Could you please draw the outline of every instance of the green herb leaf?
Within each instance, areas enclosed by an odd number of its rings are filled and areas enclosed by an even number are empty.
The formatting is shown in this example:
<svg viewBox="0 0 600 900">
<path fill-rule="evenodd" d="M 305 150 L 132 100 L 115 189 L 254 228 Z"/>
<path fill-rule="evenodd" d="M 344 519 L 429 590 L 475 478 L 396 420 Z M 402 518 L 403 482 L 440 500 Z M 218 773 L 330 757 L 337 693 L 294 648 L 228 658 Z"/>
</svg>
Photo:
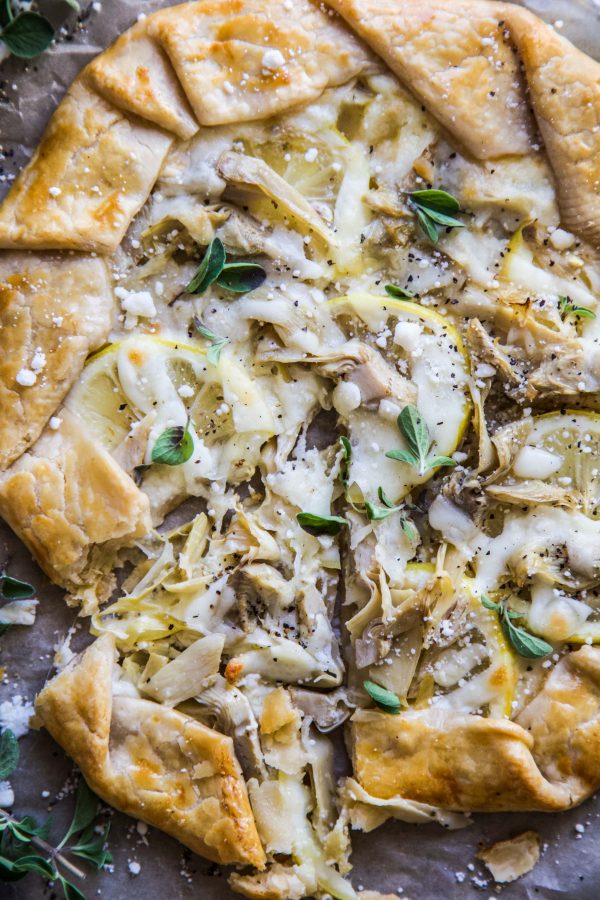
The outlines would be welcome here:
<svg viewBox="0 0 600 900">
<path fill-rule="evenodd" d="M 254 263 L 239 262 L 237 263 L 227 263 L 223 268 L 216 281 L 219 286 L 229 291 L 236 293 L 245 293 L 256 289 L 266 280 L 266 271 L 261 265 Z"/>
<path fill-rule="evenodd" d="M 157 463 L 172 466 L 180 465 L 189 460 L 193 453 L 194 443 L 187 426 L 174 426 L 165 430 L 158 438 L 153 448 L 151 458 L 153 463 Z"/>
<path fill-rule="evenodd" d="M 18 857 L 14 862 L 16 869 L 23 872 L 36 872 L 46 879 L 53 880 L 57 877 L 57 872 L 53 865 L 45 858 L 37 854 L 29 854 Z"/>
<path fill-rule="evenodd" d="M 401 299 L 409 299 L 414 297 L 413 293 L 397 285 L 393 284 L 388 284 L 384 286 L 385 292 L 390 296 L 394 298 Z"/>
<path fill-rule="evenodd" d="M 500 604 L 496 603 L 486 596 L 482 595 L 480 599 L 483 606 L 487 609 L 496 611 L 500 610 Z"/>
<path fill-rule="evenodd" d="M 192 279 L 185 289 L 185 293 L 196 294 L 201 294 L 214 282 L 215 282 L 221 273 L 225 264 L 226 255 L 223 243 L 219 238 L 214 238 L 212 242 L 208 245 L 201 263 Z"/>
<path fill-rule="evenodd" d="M 0 856 L 0 882 L 11 882 L 19 880 L 24 877 L 27 873 L 18 869 L 14 861 L 5 856 Z"/>
<path fill-rule="evenodd" d="M 395 508 L 382 507 L 376 506 L 369 501 L 365 501 L 365 508 L 368 520 L 376 521 L 385 519 L 398 510 Z"/>
<path fill-rule="evenodd" d="M 0 27 L 6 26 L 14 17 L 11 4 L 11 0 L 0 0 Z"/>
<path fill-rule="evenodd" d="M 19 760 L 20 753 L 17 739 L 11 729 L 6 728 L 0 736 L 0 780 L 6 780 L 17 767 Z"/>
<path fill-rule="evenodd" d="M 416 406 L 409 404 L 403 408 L 397 419 L 398 427 L 414 455 L 420 458 L 426 457 L 431 444 L 428 428 L 422 416 Z"/>
<path fill-rule="evenodd" d="M 78 1 L 79 0 L 65 0 L 63 1 L 73 9 L 77 11 L 80 11 L 80 5 Z"/>
<path fill-rule="evenodd" d="M 397 695 L 390 691 L 369 680 L 363 681 L 363 687 L 376 704 L 388 713 L 396 714 L 400 713 L 402 706 L 401 702 Z"/>
<path fill-rule="evenodd" d="M 522 628 L 513 625 L 510 618 L 505 612 L 502 619 L 502 622 L 505 633 L 518 654 L 526 658 L 540 658 L 548 655 L 553 652 L 554 648 L 544 640 L 533 635 Z"/>
<path fill-rule="evenodd" d="M 416 530 L 406 519 L 401 519 L 401 527 L 405 535 L 412 541 L 416 541 L 418 537 L 418 534 Z"/>
<path fill-rule="evenodd" d="M 389 499 L 381 485 L 378 489 L 378 496 L 381 502 L 387 507 L 391 509 L 398 508 L 400 507 L 395 507 L 394 503 Z"/>
<path fill-rule="evenodd" d="M 337 535 L 343 526 L 349 524 L 345 518 L 338 516 L 322 516 L 308 512 L 301 512 L 297 514 L 297 520 L 301 527 L 308 533 L 315 536 L 326 534 L 333 535 Z"/>
<path fill-rule="evenodd" d="M 54 29 L 47 19 L 37 13 L 27 11 L 21 13 L 5 25 L 0 35 L 1 39 L 12 54 L 19 58 L 30 59 L 45 51 L 54 38 Z"/>
<path fill-rule="evenodd" d="M 21 821 L 7 821 L 7 824 L 12 834 L 19 840 L 23 842 L 28 842 L 30 838 L 34 836 L 44 838 L 48 836 L 50 829 L 51 822 L 48 820 L 40 826 L 32 816 L 25 816 Z"/>
<path fill-rule="evenodd" d="M 436 225 L 423 210 L 417 208 L 416 213 L 417 219 L 422 229 L 426 235 L 434 244 L 438 242 L 439 237 L 439 233 Z"/>
<path fill-rule="evenodd" d="M 97 836 L 94 840 L 82 841 L 75 845 L 67 848 L 69 853 L 76 855 L 90 863 L 99 869 L 112 860 L 112 856 L 105 846 L 107 841 L 110 828 L 110 823 L 101 835 Z"/>
<path fill-rule="evenodd" d="M 418 468 L 419 464 L 419 459 L 410 452 L 405 450 L 395 450 L 386 452 L 385 456 L 388 458 L 404 462 L 414 467 Z"/>
<path fill-rule="evenodd" d="M 194 324 L 198 332 L 204 337 L 212 343 L 207 353 L 207 359 L 210 364 L 217 366 L 219 362 L 221 352 L 224 346 L 229 343 L 229 339 L 221 337 L 204 326 L 197 317 L 195 317 Z"/>
<path fill-rule="evenodd" d="M 352 456 L 352 448 L 349 439 L 345 436 L 340 436 L 339 440 L 342 453 L 340 464 L 340 480 L 344 486 L 348 486 L 349 477 L 349 473 Z"/>
<path fill-rule="evenodd" d="M 67 880 L 61 875 L 59 878 L 64 895 L 65 900 L 86 900 L 85 895 L 77 887 Z"/>
<path fill-rule="evenodd" d="M 426 462 L 427 468 L 435 468 L 443 466 L 456 466 L 457 464 L 455 460 L 449 457 L 443 456 L 435 456 L 433 457 L 429 457 Z"/>
<path fill-rule="evenodd" d="M 0 598 L 7 600 L 15 600 L 28 599 L 34 596 L 36 592 L 34 587 L 30 584 L 26 582 L 8 575 L 2 575 L 0 578 Z"/>
<path fill-rule="evenodd" d="M 464 223 L 450 214 L 461 211 L 458 200 L 446 191 L 436 189 L 413 191 L 409 196 L 409 204 L 414 210 L 420 225 L 427 236 L 433 243 L 437 243 L 439 235 L 438 226 L 451 228 L 464 227 Z"/>
<path fill-rule="evenodd" d="M 437 189 L 427 189 L 425 190 L 418 190 L 411 193 L 410 198 L 416 205 L 427 207 L 438 211 L 455 212 L 460 211 L 459 201 L 454 196 L 443 190 Z"/>
<path fill-rule="evenodd" d="M 74 815 L 68 830 L 59 845 L 59 849 L 63 847 L 72 836 L 82 831 L 90 825 L 94 820 L 96 816 L 98 808 L 98 798 L 91 790 L 82 776 L 79 782 L 76 800 Z"/>
<path fill-rule="evenodd" d="M 559 303 L 560 313 L 563 320 L 569 315 L 573 315 L 579 318 L 596 319 L 596 313 L 587 307 L 581 307 L 573 305 L 568 296 L 559 296 Z"/>
</svg>

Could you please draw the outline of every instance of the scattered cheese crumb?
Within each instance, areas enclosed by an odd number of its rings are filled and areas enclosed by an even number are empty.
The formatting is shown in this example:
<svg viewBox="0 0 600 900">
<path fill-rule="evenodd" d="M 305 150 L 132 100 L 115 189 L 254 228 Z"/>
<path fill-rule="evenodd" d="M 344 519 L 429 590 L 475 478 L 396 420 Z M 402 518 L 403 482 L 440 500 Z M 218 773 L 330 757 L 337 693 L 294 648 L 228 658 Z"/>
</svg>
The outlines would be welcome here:
<svg viewBox="0 0 600 900">
<path fill-rule="evenodd" d="M 16 382 L 21 385 L 29 387 L 34 385 L 36 381 L 37 377 L 36 373 L 30 369 L 26 368 L 21 368 L 15 377 Z"/>
<path fill-rule="evenodd" d="M 49 421 L 49 427 L 53 430 L 58 430 L 62 422 L 61 418 L 56 416 L 52 416 Z"/>
<path fill-rule="evenodd" d="M 12 699 L 3 701 L 0 705 L 0 727 L 3 729 L 7 728 L 11 730 L 17 738 L 21 737 L 28 733 L 29 729 L 29 721 L 34 712 L 34 706 L 28 701 L 24 700 L 22 696 L 18 694 L 12 697 Z"/>
<path fill-rule="evenodd" d="M 129 871 L 131 875 L 135 876 L 139 875 L 141 870 L 141 866 L 139 862 L 135 861 L 129 861 L 128 866 Z"/>
<path fill-rule="evenodd" d="M 305 160 L 310 163 L 314 162 L 317 158 L 318 152 L 317 148 L 311 147 L 306 152 L 304 156 Z"/>
<path fill-rule="evenodd" d="M 264 69 L 271 70 L 275 70 L 281 68 L 285 63 L 285 58 L 279 50 L 275 48 L 268 48 L 265 52 L 262 59 L 262 65 Z"/>
<path fill-rule="evenodd" d="M 52 197 L 56 197 L 60 196 L 62 192 L 60 188 L 56 186 L 53 186 L 49 188 L 48 192 Z"/>
</svg>

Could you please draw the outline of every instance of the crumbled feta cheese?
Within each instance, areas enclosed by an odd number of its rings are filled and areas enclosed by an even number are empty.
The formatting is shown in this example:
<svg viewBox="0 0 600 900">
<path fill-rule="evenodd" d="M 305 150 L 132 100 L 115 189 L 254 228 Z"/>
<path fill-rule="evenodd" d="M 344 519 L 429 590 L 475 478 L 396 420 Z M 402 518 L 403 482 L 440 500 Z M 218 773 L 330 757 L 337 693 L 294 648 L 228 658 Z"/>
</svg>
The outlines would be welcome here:
<svg viewBox="0 0 600 900">
<path fill-rule="evenodd" d="M 0 807 L 4 808 L 11 807 L 14 803 L 14 793 L 9 781 L 0 781 Z"/>
<path fill-rule="evenodd" d="M 285 63 L 285 58 L 281 52 L 275 48 L 270 48 L 265 51 L 262 60 L 262 65 L 264 69 L 271 70 L 275 70 L 281 68 Z"/>
<path fill-rule="evenodd" d="M 30 364 L 30 368 L 36 373 L 41 372 L 46 365 L 46 357 L 45 353 L 40 349 L 42 348 L 37 348 L 33 356 Z"/>
<path fill-rule="evenodd" d="M 178 393 L 180 397 L 185 398 L 191 398 L 194 394 L 194 390 L 190 385 L 182 384 L 178 389 Z"/>
<path fill-rule="evenodd" d="M 26 368 L 22 368 L 16 373 L 15 379 L 17 383 L 23 386 L 32 386 L 35 384 L 37 377 L 36 373 L 30 369 Z"/>
<path fill-rule="evenodd" d="M 62 192 L 60 188 L 56 186 L 53 186 L 49 188 L 48 192 L 52 197 L 56 197 L 60 196 Z"/>
<path fill-rule="evenodd" d="M 0 703 L 0 727 L 3 729 L 7 728 L 11 730 L 17 738 L 27 734 L 29 727 L 29 721 L 34 712 L 34 706 L 28 701 L 24 700 L 22 696 L 18 694 L 13 696 L 11 700 L 6 700 Z"/>
<path fill-rule="evenodd" d="M 318 152 L 317 148 L 311 147 L 306 152 L 304 156 L 305 160 L 310 163 L 315 162 L 318 156 Z"/>
<path fill-rule="evenodd" d="M 49 427 L 53 430 L 58 430 L 62 422 L 61 418 L 56 416 L 52 416 L 49 421 Z"/>
<path fill-rule="evenodd" d="M 135 876 L 139 875 L 141 870 L 141 866 L 139 862 L 135 861 L 128 861 L 128 868 L 131 875 Z"/>
</svg>

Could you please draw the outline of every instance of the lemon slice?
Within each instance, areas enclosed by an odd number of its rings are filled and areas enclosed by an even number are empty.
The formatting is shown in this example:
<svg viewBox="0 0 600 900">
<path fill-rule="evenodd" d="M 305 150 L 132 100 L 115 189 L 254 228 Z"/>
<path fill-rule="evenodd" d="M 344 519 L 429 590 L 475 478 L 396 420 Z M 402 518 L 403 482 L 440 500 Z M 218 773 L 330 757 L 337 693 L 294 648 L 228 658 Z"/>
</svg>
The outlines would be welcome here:
<svg viewBox="0 0 600 900">
<path fill-rule="evenodd" d="M 417 391 L 416 405 L 428 427 L 434 455 L 450 456 L 456 451 L 467 429 L 471 413 L 471 404 L 468 385 L 469 373 L 469 360 L 459 333 L 453 324 L 437 312 L 415 303 L 367 293 L 356 293 L 330 301 L 329 308 L 348 336 L 357 336 L 382 353 L 387 362 L 413 383 Z M 351 482 L 355 482 L 365 498 L 376 503 L 378 487 L 382 486 L 388 496 L 397 501 L 408 494 L 413 488 L 431 478 L 436 470 L 430 469 L 422 476 L 410 464 L 386 458 L 386 452 L 398 449 L 408 449 L 396 422 L 401 406 L 383 400 L 378 411 L 370 411 L 360 407 L 348 414 L 347 425 L 352 446 L 352 457 L 349 476 Z"/>
<path fill-rule="evenodd" d="M 66 404 L 84 420 L 92 433 L 107 450 L 114 451 L 140 421 L 149 416 L 152 421 L 149 436 L 149 443 L 169 426 L 184 425 L 193 415 L 194 402 L 200 390 L 214 379 L 204 351 L 198 347 L 151 336 L 135 336 L 109 345 L 89 358 L 78 382 L 68 396 Z M 216 396 L 213 400 L 213 409 L 218 401 Z"/>
<path fill-rule="evenodd" d="M 598 516 L 600 509 L 600 414 L 589 411 L 566 410 L 533 417 L 533 426 L 529 429 L 524 425 L 522 438 L 518 438 L 518 428 L 513 430 L 518 447 L 507 475 L 500 481 L 491 486 L 491 494 L 498 493 L 500 500 L 505 492 L 508 498 L 512 489 L 517 499 L 532 488 L 532 482 L 542 482 L 572 492 L 581 504 L 581 511 L 594 518 Z"/>
<path fill-rule="evenodd" d="M 461 587 L 465 608 L 462 619 L 466 627 L 448 617 L 441 633 L 445 638 L 446 647 L 438 648 L 433 644 L 423 654 L 418 675 L 421 683 L 417 698 L 418 705 L 423 705 L 424 694 L 429 693 L 429 702 L 433 707 L 454 710 L 458 712 L 487 714 L 492 717 L 510 717 L 518 678 L 518 663 L 502 629 L 497 615 L 483 606 L 478 596 L 474 593 L 472 580 L 464 577 Z M 456 630 L 456 640 L 452 639 Z"/>
</svg>

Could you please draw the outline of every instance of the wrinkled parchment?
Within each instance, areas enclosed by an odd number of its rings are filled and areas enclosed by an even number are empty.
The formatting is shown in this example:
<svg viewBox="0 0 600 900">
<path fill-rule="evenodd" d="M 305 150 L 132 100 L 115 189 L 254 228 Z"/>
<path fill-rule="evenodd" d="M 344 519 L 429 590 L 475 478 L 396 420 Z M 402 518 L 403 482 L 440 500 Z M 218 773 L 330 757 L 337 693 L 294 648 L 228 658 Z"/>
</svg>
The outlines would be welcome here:
<svg viewBox="0 0 600 900">
<path fill-rule="evenodd" d="M 415 826 L 392 823 L 369 835 L 353 834 L 353 883 L 356 889 L 380 890 L 415 900 L 486 900 L 499 894 L 506 900 L 594 900 L 600 896 L 600 858 L 597 848 L 600 840 L 599 797 L 563 814 L 511 814 L 477 815 L 471 828 L 449 833 L 436 826 Z M 0 196 L 7 186 L 6 176 L 15 173 L 32 152 L 49 116 L 79 69 L 139 16 L 168 3 L 157 0 L 104 0 L 99 10 L 88 5 L 80 16 L 70 12 L 58 43 L 48 53 L 28 64 L 10 59 L 0 65 L 0 154 Z M 88 896 L 113 900 L 197 897 L 203 900 L 225 900 L 233 897 L 222 869 L 191 854 L 176 842 L 152 828 L 145 837 L 130 818 L 114 813 L 110 841 L 115 871 L 89 875 L 84 883 L 77 883 Z M 0 558 L 8 563 L 11 573 L 34 583 L 40 602 L 37 620 L 33 627 L 14 627 L 0 641 L 0 663 L 6 672 L 0 688 L 0 702 L 17 694 L 31 700 L 50 672 L 54 648 L 77 619 L 61 600 L 61 591 L 49 584 L 11 532 L 0 523 Z M 21 741 L 21 764 L 13 780 L 16 813 L 44 817 L 58 795 L 68 794 L 52 811 L 54 839 L 59 839 L 72 807 L 73 765 L 46 734 L 33 731 Z M 515 883 L 502 887 L 494 885 L 476 854 L 480 846 L 518 834 L 527 829 L 536 829 L 542 838 L 542 858 L 534 870 Z M 600 58 L 600 0 L 526 0 L 530 8 L 554 24 L 584 50 Z M 14 885 L 0 884 L 0 897 L 9 900 L 39 900 L 50 895 L 38 875 L 30 875 Z M 41 4 L 55 25 L 61 22 L 69 8 L 56 0 L 49 5 Z M 72 644 L 75 650 L 86 642 L 87 622 L 80 622 Z M 347 765 L 340 740 L 340 772 Z M 141 866 L 138 876 L 129 871 L 131 861 Z"/>
</svg>

